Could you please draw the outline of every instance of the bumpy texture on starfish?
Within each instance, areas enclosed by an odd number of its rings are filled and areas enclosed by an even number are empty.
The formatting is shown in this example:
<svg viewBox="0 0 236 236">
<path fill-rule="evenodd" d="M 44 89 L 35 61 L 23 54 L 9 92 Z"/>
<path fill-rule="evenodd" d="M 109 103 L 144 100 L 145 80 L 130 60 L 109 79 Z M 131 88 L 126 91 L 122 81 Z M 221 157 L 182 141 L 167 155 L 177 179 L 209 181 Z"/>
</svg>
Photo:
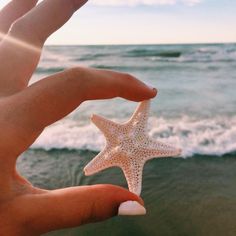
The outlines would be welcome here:
<svg viewBox="0 0 236 236">
<path fill-rule="evenodd" d="M 92 122 L 102 131 L 106 139 L 106 145 L 103 151 L 98 154 L 84 169 L 86 175 L 91 175 L 107 168 L 112 167 L 120 167 L 123 171 L 127 181 L 128 185 L 130 191 L 138 195 L 141 193 L 142 181 L 142 173 L 145 162 L 151 159 L 161 157 L 180 156 L 181 150 L 155 140 L 149 137 L 147 131 L 147 125 L 150 106 L 150 100 L 141 102 L 140 104 L 131 118 L 128 122 L 121 124 L 116 123 L 94 114 L 91 118 Z"/>
</svg>

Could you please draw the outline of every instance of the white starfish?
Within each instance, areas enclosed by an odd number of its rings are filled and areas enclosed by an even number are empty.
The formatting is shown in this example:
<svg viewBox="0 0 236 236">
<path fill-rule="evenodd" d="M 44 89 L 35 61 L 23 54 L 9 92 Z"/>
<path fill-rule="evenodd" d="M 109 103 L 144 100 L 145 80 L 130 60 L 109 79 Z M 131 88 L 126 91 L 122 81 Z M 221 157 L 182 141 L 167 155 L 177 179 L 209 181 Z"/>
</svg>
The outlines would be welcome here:
<svg viewBox="0 0 236 236">
<path fill-rule="evenodd" d="M 147 129 L 148 116 L 150 107 L 150 100 L 140 103 L 140 104 L 131 118 L 127 123 L 119 124 L 94 114 L 91 118 L 92 122 L 102 131 L 106 139 L 106 145 L 103 151 L 98 154 L 84 169 L 86 175 L 88 176 L 110 167 L 120 167 L 123 171 L 127 181 L 128 185 L 130 191 L 138 195 L 141 193 L 142 181 L 142 173 L 145 162 L 151 159 L 159 157 L 180 156 L 181 150 L 155 140 L 154 140 L 148 136 Z"/>
</svg>

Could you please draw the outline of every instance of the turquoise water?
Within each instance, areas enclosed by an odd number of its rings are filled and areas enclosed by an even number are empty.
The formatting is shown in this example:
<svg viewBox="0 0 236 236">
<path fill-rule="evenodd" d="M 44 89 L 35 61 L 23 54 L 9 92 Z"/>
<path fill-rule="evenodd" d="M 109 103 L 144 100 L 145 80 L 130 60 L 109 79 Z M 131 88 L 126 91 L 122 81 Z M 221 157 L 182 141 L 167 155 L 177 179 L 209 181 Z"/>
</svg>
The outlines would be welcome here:
<svg viewBox="0 0 236 236">
<path fill-rule="evenodd" d="M 236 235 L 236 229 L 234 222 L 236 216 L 235 201 L 236 190 L 235 186 L 236 148 L 236 110 L 235 106 L 236 98 L 236 44 L 220 44 L 218 45 L 175 45 L 169 46 L 161 45 L 139 46 L 135 45 L 125 46 L 52 46 L 46 47 L 37 71 L 32 79 L 32 83 L 51 74 L 73 66 L 89 66 L 97 68 L 106 68 L 130 73 L 147 83 L 151 84 L 159 89 L 159 95 L 152 102 L 149 124 L 150 136 L 182 148 L 183 152 L 182 158 L 158 159 L 150 161 L 145 167 L 142 197 L 144 198 L 148 211 L 148 216 L 133 218 L 128 217 L 116 218 L 100 223 L 48 234 L 49 235 L 93 235 L 98 233 L 105 235 Z M 110 169 L 88 178 L 83 175 L 82 169 L 97 153 L 104 145 L 104 139 L 100 132 L 90 123 L 89 118 L 91 114 L 96 113 L 117 121 L 125 121 L 131 116 L 137 104 L 120 99 L 106 101 L 86 102 L 69 116 L 46 129 L 29 151 L 22 155 L 18 163 L 19 170 L 37 186 L 52 189 L 73 186 L 101 183 L 111 183 L 127 187 L 122 172 L 118 169 Z"/>
</svg>

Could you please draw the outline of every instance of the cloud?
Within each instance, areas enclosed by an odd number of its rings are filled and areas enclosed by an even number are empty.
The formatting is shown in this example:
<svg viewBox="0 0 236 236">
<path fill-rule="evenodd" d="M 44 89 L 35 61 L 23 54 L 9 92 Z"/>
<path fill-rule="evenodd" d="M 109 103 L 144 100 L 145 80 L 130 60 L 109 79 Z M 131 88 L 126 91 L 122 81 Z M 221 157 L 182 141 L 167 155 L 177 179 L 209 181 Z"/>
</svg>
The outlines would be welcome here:
<svg viewBox="0 0 236 236">
<path fill-rule="evenodd" d="M 152 6 L 157 5 L 174 5 L 180 3 L 191 6 L 195 5 L 201 2 L 203 0 L 90 0 L 91 4 L 95 5 L 110 6 L 128 6 L 147 5 Z"/>
</svg>

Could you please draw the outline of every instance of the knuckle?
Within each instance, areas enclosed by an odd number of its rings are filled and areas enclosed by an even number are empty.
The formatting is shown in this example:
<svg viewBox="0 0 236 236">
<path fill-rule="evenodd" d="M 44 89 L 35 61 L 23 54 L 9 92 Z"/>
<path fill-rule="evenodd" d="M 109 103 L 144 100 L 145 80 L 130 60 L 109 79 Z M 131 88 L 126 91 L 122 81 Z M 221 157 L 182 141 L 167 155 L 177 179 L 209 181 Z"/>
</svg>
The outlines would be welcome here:
<svg viewBox="0 0 236 236">
<path fill-rule="evenodd" d="M 75 80 L 75 79 L 78 80 L 78 79 L 82 80 L 84 77 L 82 73 L 83 73 L 83 69 L 79 67 L 75 67 L 68 69 L 64 72 L 67 75 L 65 76 L 68 81 Z"/>
<path fill-rule="evenodd" d="M 62 73 L 64 73 L 63 79 L 64 78 L 66 83 L 72 85 L 70 84 L 74 84 L 79 90 L 78 89 L 80 97 L 81 95 L 81 100 L 87 100 L 87 95 L 88 95 L 86 91 L 89 83 L 88 77 L 84 68 L 78 67 L 75 67 L 68 69 Z"/>
<path fill-rule="evenodd" d="M 72 67 L 74 68 L 70 68 L 65 71 L 65 73 L 67 73 L 69 75 L 71 76 L 68 76 L 68 78 L 72 78 L 77 76 L 79 72 L 79 67 Z"/>
</svg>

